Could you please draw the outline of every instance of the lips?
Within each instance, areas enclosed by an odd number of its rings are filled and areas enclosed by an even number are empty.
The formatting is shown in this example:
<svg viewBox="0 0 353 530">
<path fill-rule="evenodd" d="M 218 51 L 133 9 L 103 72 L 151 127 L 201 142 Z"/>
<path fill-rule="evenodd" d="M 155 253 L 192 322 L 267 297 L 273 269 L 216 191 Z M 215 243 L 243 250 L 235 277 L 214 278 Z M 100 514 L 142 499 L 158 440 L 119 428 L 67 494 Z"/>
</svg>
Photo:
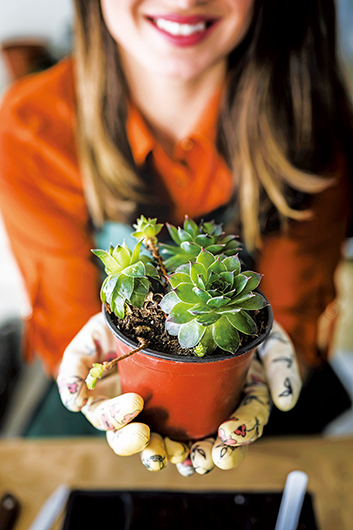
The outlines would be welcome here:
<svg viewBox="0 0 353 530">
<path fill-rule="evenodd" d="M 163 35 L 168 42 L 178 46 L 188 46 L 198 44 L 207 38 L 216 26 L 219 18 L 196 15 L 192 16 L 185 16 L 174 14 L 169 14 L 167 15 L 155 15 L 146 17 L 148 21 L 159 33 Z"/>
</svg>

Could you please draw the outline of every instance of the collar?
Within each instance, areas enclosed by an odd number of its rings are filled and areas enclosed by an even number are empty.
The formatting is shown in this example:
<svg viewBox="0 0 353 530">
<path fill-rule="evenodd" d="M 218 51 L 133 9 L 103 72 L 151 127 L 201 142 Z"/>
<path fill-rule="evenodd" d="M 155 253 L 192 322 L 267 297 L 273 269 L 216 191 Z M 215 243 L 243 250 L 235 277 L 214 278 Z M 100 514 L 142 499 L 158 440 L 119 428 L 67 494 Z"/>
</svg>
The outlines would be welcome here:
<svg viewBox="0 0 353 530">
<path fill-rule="evenodd" d="M 137 165 L 141 165 L 145 162 L 147 155 L 159 144 L 154 137 L 136 106 L 130 101 L 128 104 L 127 135 L 134 159 Z M 224 88 L 224 84 L 215 91 L 195 128 L 195 132 L 187 137 L 192 140 L 203 143 L 206 140 L 214 144 L 216 136 L 217 122 L 221 98 Z"/>
</svg>

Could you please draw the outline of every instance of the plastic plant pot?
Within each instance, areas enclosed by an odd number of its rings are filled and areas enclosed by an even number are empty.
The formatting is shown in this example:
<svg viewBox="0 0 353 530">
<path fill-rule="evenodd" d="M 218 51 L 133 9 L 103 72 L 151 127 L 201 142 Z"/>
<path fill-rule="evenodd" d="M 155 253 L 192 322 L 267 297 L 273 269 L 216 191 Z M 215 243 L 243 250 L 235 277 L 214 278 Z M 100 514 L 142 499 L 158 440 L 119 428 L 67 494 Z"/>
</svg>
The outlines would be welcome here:
<svg viewBox="0 0 353 530">
<path fill-rule="evenodd" d="M 144 411 L 138 416 L 138 420 L 148 424 L 151 430 L 179 441 L 198 440 L 215 434 L 220 424 L 233 413 L 239 401 L 246 378 L 256 347 L 263 342 L 270 332 L 273 320 L 272 308 L 268 304 L 262 311 L 266 312 L 265 330 L 246 346 L 239 348 L 235 354 L 225 352 L 221 355 L 200 357 L 174 355 L 152 350 L 147 348 L 124 359 L 119 362 L 119 370 L 123 392 L 134 392 L 142 396 L 145 402 Z M 118 357 L 136 348 L 136 344 L 120 332 L 107 310 L 103 307 L 104 315 L 108 326 L 115 337 Z"/>
</svg>

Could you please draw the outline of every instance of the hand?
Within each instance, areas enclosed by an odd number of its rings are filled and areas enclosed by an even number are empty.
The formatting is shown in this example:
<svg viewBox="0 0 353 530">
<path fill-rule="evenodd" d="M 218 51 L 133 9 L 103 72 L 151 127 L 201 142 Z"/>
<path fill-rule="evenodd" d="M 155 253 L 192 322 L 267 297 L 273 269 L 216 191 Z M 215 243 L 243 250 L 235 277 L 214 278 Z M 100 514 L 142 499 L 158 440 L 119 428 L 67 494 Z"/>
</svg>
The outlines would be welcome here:
<svg viewBox="0 0 353 530">
<path fill-rule="evenodd" d="M 57 381 L 62 402 L 71 411 L 81 411 L 95 428 L 107 431 L 107 442 L 118 455 L 125 456 L 137 453 L 147 446 L 150 440 L 150 430 L 148 426 L 142 423 L 129 423 L 142 411 L 144 403 L 142 398 L 138 395 L 133 393 L 121 394 L 120 380 L 116 365 L 99 380 L 94 390 L 88 390 L 85 380 L 93 364 L 114 359 L 116 355 L 114 338 L 105 324 L 103 314 L 99 313 L 90 319 L 73 340 L 66 349 L 59 370 Z"/>
<path fill-rule="evenodd" d="M 190 448 L 184 444 L 167 439 L 163 440 L 161 436 L 156 433 L 150 433 L 149 427 L 145 424 L 136 422 L 130 423 L 143 409 L 144 401 L 138 394 L 132 393 L 121 394 L 120 380 L 116 364 L 110 371 L 105 371 L 103 377 L 98 380 L 94 390 L 88 390 L 85 380 L 93 364 L 112 360 L 116 357 L 115 340 L 105 323 L 103 314 L 99 313 L 90 319 L 68 346 L 65 351 L 59 370 L 57 381 L 61 399 L 66 408 L 74 412 L 81 411 L 95 428 L 105 430 L 108 443 L 115 453 L 121 456 L 127 456 L 140 452 L 147 447 L 142 456 L 143 463 L 150 471 L 157 471 L 164 468 L 168 459 L 175 463 L 184 461 Z"/>
<path fill-rule="evenodd" d="M 268 338 L 258 348 L 248 374 L 246 383 L 244 387 L 243 399 L 230 418 L 219 427 L 217 440 L 210 438 L 193 444 L 187 459 L 181 464 L 177 465 L 178 470 L 185 476 L 192 475 L 195 471 L 201 474 L 208 473 L 215 465 L 222 469 L 231 469 L 237 467 L 244 458 L 249 445 L 260 437 L 269 418 L 272 402 L 282 411 L 287 411 L 293 408 L 298 399 L 301 387 L 301 380 L 292 342 L 287 334 L 278 323 L 274 322 L 272 330 Z"/>
<path fill-rule="evenodd" d="M 96 387 L 92 392 L 87 389 L 85 379 L 93 363 L 116 358 L 114 338 L 106 326 L 101 312 L 88 322 L 66 349 L 60 369 L 58 379 L 59 390 L 63 403 L 69 410 L 82 412 L 96 428 L 107 431 L 107 441 L 117 455 L 124 456 L 140 452 L 143 464 L 151 471 L 158 471 L 164 468 L 168 460 L 176 465 L 178 470 L 182 475 L 187 476 L 195 473 L 206 474 L 216 466 L 222 469 L 231 469 L 240 464 L 246 454 L 248 445 L 262 435 L 263 427 L 267 423 L 271 406 L 271 397 L 276 406 L 282 410 L 290 410 L 295 404 L 299 395 L 301 384 L 293 346 L 288 336 L 278 324 L 274 323 L 271 333 L 268 338 L 258 349 L 249 371 L 242 401 L 230 418 L 219 427 L 217 439 L 209 438 L 196 442 L 192 446 L 161 437 L 158 433 L 151 433 L 147 425 L 140 423 L 128 424 L 143 409 L 143 399 L 135 393 L 121 394 L 119 377 L 116 367 L 97 383 Z"/>
</svg>

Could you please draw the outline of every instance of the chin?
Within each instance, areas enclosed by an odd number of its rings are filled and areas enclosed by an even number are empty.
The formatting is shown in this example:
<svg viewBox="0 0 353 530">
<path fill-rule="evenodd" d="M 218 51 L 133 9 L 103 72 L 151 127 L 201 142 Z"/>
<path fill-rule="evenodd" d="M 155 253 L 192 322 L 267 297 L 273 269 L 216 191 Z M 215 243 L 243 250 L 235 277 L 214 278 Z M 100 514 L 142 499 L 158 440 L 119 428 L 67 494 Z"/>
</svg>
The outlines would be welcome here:
<svg viewBox="0 0 353 530">
<path fill-rule="evenodd" d="M 157 75 L 174 80 L 186 81 L 190 81 L 199 77 L 208 69 L 201 65 L 197 65 L 178 61 L 169 60 L 162 63 L 157 61 L 153 69 Z"/>
</svg>

